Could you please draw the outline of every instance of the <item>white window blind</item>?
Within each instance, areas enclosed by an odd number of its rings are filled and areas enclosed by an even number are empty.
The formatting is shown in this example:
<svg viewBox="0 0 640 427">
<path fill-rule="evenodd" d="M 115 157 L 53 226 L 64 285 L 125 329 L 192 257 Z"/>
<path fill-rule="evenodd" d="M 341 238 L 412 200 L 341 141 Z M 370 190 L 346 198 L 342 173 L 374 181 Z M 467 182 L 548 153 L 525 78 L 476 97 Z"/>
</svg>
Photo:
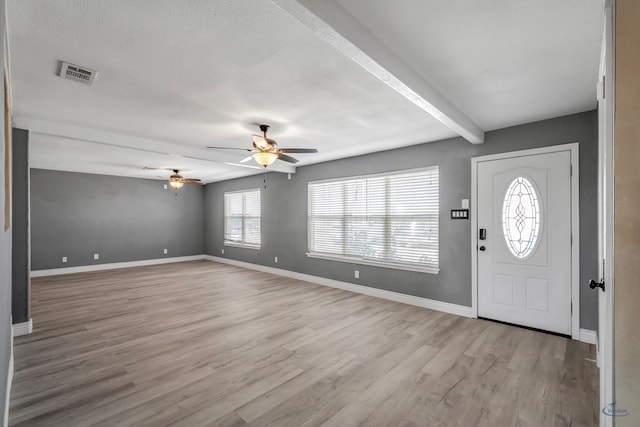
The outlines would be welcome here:
<svg viewBox="0 0 640 427">
<path fill-rule="evenodd" d="M 439 261 L 438 223 L 439 219 L 439 181 L 438 166 L 423 169 L 392 174 L 374 175 L 336 180 L 310 182 L 308 189 L 308 236 L 309 256 L 353 261 L 420 271 L 437 272 Z"/>
<path fill-rule="evenodd" d="M 228 192 L 224 194 L 224 239 L 225 243 L 251 247 L 254 248 L 260 248 L 261 242 L 261 208 L 260 189 L 252 189 L 252 190 L 233 192 Z"/>
</svg>

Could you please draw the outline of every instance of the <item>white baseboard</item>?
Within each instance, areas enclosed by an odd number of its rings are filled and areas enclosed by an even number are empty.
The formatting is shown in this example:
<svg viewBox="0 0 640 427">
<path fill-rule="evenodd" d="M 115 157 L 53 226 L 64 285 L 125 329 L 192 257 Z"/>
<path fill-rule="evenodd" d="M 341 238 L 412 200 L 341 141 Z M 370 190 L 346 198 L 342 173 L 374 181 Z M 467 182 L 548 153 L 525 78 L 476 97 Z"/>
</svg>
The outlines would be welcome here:
<svg viewBox="0 0 640 427">
<path fill-rule="evenodd" d="M 5 394 L 5 398 L 3 415 L 2 422 L 2 427 L 8 426 L 8 420 L 10 401 L 10 395 L 11 389 L 14 370 L 14 364 L 13 341 L 13 331 L 12 329 L 10 339 L 10 347 L 9 362 L 7 376 L 7 380 Z"/>
<path fill-rule="evenodd" d="M 29 319 L 29 321 L 12 325 L 13 335 L 15 337 L 31 334 L 33 330 L 33 324 L 32 319 Z"/>
<path fill-rule="evenodd" d="M 38 277 L 96 271 L 123 268 L 153 265 L 206 259 L 212 261 L 233 265 L 317 284 L 407 304 L 466 317 L 474 317 L 472 308 L 465 306 L 399 293 L 331 279 L 241 261 L 208 255 L 195 255 L 193 256 L 175 257 L 137 261 L 101 264 L 41 270 L 35 270 L 31 272 L 31 277 Z M 579 329 L 579 341 L 591 344 L 596 344 L 597 334 L 594 330 Z M 18 336 L 32 333 L 32 320 L 13 326 L 13 335 Z"/>
<path fill-rule="evenodd" d="M 579 341 L 591 344 L 596 344 L 597 342 L 597 332 L 592 330 L 583 329 L 579 329 Z"/>
<path fill-rule="evenodd" d="M 463 306 L 399 293 L 331 279 L 260 265 L 215 256 L 205 255 L 204 259 L 227 264 L 233 265 L 295 279 L 305 281 L 316 284 L 335 288 L 393 301 L 407 304 L 466 317 L 473 317 L 471 307 Z"/>
<path fill-rule="evenodd" d="M 106 270 L 124 268 L 163 264 L 197 260 L 201 260 L 205 257 L 202 255 L 196 255 L 192 256 L 188 256 L 164 258 L 125 262 L 110 263 L 71 267 L 67 267 L 51 269 L 35 270 L 31 271 L 31 277 L 38 277 L 88 272 Z"/>
</svg>

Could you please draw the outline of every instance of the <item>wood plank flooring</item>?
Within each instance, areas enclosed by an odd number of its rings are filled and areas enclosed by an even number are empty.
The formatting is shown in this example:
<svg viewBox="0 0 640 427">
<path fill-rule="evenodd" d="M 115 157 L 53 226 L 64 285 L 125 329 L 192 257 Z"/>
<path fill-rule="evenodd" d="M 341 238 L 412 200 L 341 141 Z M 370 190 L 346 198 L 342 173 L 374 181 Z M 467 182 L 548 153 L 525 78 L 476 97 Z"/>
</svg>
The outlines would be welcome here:
<svg viewBox="0 0 640 427">
<path fill-rule="evenodd" d="M 15 369 L 10 408 L 10 425 L 15 426 L 310 426 L 593 426 L 598 422 L 598 381 L 594 358 L 594 347 L 565 338 L 477 319 L 469 319 L 208 261 L 182 263 L 32 279 L 33 334 L 15 339 Z"/>
</svg>

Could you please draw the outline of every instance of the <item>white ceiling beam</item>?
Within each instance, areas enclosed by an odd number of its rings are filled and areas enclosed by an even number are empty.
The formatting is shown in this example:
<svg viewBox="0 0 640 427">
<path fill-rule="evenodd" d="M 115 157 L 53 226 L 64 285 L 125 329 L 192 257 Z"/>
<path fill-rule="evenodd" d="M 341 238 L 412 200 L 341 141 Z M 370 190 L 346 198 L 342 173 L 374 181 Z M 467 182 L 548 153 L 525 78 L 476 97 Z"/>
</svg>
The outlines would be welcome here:
<svg viewBox="0 0 640 427">
<path fill-rule="evenodd" d="M 127 135 L 85 127 L 38 119 L 25 116 L 17 116 L 13 118 L 15 127 L 46 135 L 112 146 L 116 148 L 121 148 L 145 151 L 177 158 L 182 157 L 222 164 L 237 164 L 239 158 L 246 156 L 241 151 L 205 149 L 184 145 L 179 145 L 175 142 L 155 140 Z M 288 163 L 282 162 L 277 162 L 268 167 L 268 171 L 287 173 L 295 173 L 296 167 Z"/>
<path fill-rule="evenodd" d="M 484 142 L 484 131 L 420 75 L 415 71 L 334 0 L 271 0 L 277 5 L 335 48 L 449 128 L 472 143 L 477 144 Z"/>
</svg>

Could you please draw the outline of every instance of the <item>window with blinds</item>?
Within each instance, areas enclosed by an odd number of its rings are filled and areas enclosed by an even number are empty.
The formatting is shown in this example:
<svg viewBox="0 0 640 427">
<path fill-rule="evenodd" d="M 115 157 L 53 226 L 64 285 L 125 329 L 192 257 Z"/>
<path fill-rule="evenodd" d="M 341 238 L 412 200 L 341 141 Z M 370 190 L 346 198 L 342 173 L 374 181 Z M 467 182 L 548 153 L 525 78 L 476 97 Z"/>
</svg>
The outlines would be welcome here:
<svg viewBox="0 0 640 427">
<path fill-rule="evenodd" d="M 310 182 L 308 189 L 308 244 L 310 257 L 327 258 L 388 267 L 437 273 L 439 266 L 439 179 L 438 166 L 390 174 L 373 175 L 336 180 Z"/>
<path fill-rule="evenodd" d="M 224 195 L 224 243 L 233 245 L 244 246 L 259 249 L 261 244 L 261 208 L 260 189 L 253 189 L 251 190 L 232 192 L 226 192 Z"/>
</svg>

